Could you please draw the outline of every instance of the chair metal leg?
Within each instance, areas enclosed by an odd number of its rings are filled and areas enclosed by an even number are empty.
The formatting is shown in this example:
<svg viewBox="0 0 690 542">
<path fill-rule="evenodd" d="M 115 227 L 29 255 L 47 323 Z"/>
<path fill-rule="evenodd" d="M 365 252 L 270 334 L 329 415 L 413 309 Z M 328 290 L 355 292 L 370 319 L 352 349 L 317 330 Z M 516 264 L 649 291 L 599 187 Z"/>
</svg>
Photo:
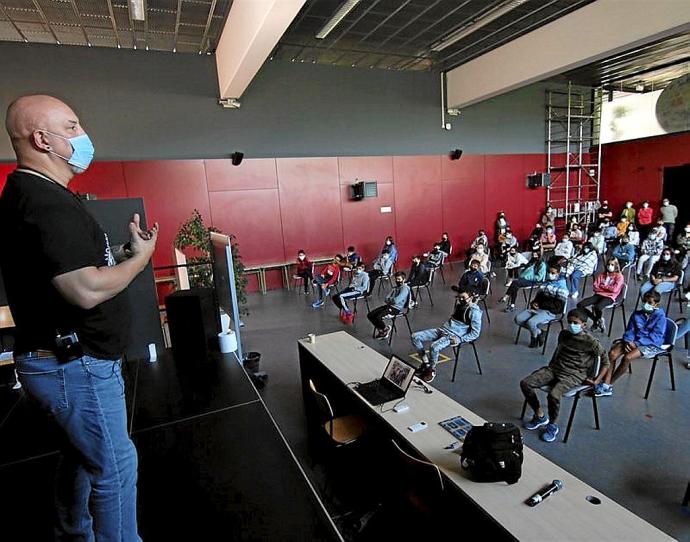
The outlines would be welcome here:
<svg viewBox="0 0 690 542">
<path fill-rule="evenodd" d="M 443 266 L 442 266 L 440 267 L 439 268 L 440 273 L 444 286 L 446 283 L 443 268 Z"/>
<path fill-rule="evenodd" d="M 515 344 L 517 345 L 519 341 L 520 333 L 521 335 L 522 326 L 518 326 L 518 328 L 516 336 L 514 343 Z"/>
<path fill-rule="evenodd" d="M 456 346 L 452 348 L 455 355 L 455 357 L 453 371 L 451 382 L 455 382 L 456 371 L 458 366 L 460 350 L 460 346 Z"/>
<path fill-rule="evenodd" d="M 621 306 L 623 321 L 623 326 L 625 330 L 627 327 L 627 321 L 628 321 L 626 313 L 625 305 L 623 303 Z"/>
<path fill-rule="evenodd" d="M 686 489 L 685 495 L 682 502 L 682 506 L 687 507 L 690 502 L 690 481 Z"/>
<path fill-rule="evenodd" d="M 667 304 L 666 313 L 668 315 L 670 311 L 670 307 L 673 296 L 675 289 L 670 292 L 669 293 Z"/>
<path fill-rule="evenodd" d="M 482 371 L 479 359 L 477 350 L 474 341 L 470 343 L 473 349 L 474 354 L 479 374 L 482 375 Z"/>
<path fill-rule="evenodd" d="M 682 285 L 678 285 L 674 291 L 675 292 L 677 292 L 678 297 L 679 311 L 682 315 L 683 310 L 682 303 Z"/>
<path fill-rule="evenodd" d="M 408 316 L 407 314 L 404 314 L 404 316 L 409 332 L 411 337 L 412 332 L 411 327 Z"/>
<path fill-rule="evenodd" d="M 388 340 L 388 346 L 391 347 L 394 334 L 396 334 L 397 333 L 396 320 L 394 317 L 392 320 L 392 327 Z"/>
<path fill-rule="evenodd" d="M 598 405 L 596 396 L 593 391 L 592 389 L 592 393 L 591 395 L 594 415 L 595 421 L 595 426 L 597 430 L 600 430 L 600 422 L 599 418 Z"/>
<path fill-rule="evenodd" d="M 572 405 L 566 430 L 566 432 L 564 436 L 563 443 L 567 443 L 576 411 L 580 396 L 579 393 L 574 396 L 573 405 Z"/>
<path fill-rule="evenodd" d="M 524 420 L 524 418 L 527 406 L 527 401 L 526 398 L 523 402 L 522 411 L 521 410 L 520 420 Z"/>
<path fill-rule="evenodd" d="M 674 374 L 673 361 L 672 355 L 669 351 L 668 356 L 668 360 L 670 375 L 671 383 L 672 387 L 672 391 L 676 391 Z"/>
<path fill-rule="evenodd" d="M 658 360 L 658 356 L 655 356 L 653 360 L 652 366 L 650 372 L 645 395 L 644 398 L 647 399 L 649 394 L 655 370 Z"/>
<path fill-rule="evenodd" d="M 490 317 L 488 310 L 488 307 L 485 299 L 483 299 L 481 300 L 483 304 L 485 309 L 484 312 L 486 315 L 488 324 L 491 324 Z"/>
<path fill-rule="evenodd" d="M 425 285 L 426 291 L 427 291 L 431 306 L 433 306 L 434 305 L 430 289 L 428 285 Z"/>
<path fill-rule="evenodd" d="M 545 336 L 541 354 L 544 355 L 548 341 L 550 330 L 551 325 L 552 321 L 547 324 L 547 328 Z"/>
<path fill-rule="evenodd" d="M 611 336 L 613 323 L 617 307 L 618 306 L 614 306 L 612 309 L 608 328 L 608 337 L 610 338 Z"/>
</svg>

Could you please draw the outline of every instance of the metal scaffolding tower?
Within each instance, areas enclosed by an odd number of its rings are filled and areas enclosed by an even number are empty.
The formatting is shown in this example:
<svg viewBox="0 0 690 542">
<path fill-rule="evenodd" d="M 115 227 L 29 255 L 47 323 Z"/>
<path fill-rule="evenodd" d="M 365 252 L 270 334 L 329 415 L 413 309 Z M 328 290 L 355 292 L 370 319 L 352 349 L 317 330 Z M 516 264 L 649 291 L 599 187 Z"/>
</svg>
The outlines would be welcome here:
<svg viewBox="0 0 690 542">
<path fill-rule="evenodd" d="M 566 89 L 548 89 L 546 95 L 547 131 L 547 170 L 550 175 L 550 183 L 547 189 L 547 201 L 557 212 L 556 228 L 563 228 L 575 216 L 580 223 L 586 226 L 595 219 L 600 193 L 601 146 L 600 135 L 602 92 L 601 88 L 575 87 L 569 82 Z"/>
</svg>

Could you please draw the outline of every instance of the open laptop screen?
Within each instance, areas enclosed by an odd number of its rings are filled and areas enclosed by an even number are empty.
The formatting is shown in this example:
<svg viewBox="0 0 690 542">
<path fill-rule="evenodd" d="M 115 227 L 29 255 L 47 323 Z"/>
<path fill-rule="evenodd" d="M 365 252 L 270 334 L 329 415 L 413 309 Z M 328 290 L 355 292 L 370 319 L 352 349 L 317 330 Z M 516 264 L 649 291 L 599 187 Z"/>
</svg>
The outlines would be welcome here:
<svg viewBox="0 0 690 542">
<path fill-rule="evenodd" d="M 415 373 L 415 371 L 413 367 L 395 356 L 392 355 L 382 377 L 399 389 L 406 393 L 411 383 Z"/>
</svg>

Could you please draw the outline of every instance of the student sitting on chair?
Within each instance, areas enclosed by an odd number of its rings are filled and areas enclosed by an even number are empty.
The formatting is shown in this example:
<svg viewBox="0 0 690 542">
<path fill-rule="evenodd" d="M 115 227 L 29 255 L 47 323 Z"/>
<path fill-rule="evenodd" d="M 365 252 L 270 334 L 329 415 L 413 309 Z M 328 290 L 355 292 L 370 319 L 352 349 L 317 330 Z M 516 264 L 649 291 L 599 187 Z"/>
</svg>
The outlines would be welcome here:
<svg viewBox="0 0 690 542">
<path fill-rule="evenodd" d="M 480 262 L 476 259 L 472 259 L 469 268 L 461 275 L 458 286 L 452 286 L 452 289 L 459 292 L 467 292 L 473 295 L 479 295 L 482 291 L 483 282 L 485 277 L 480 268 Z"/>
<path fill-rule="evenodd" d="M 376 331 L 375 338 L 380 340 L 387 339 L 391 332 L 392 326 L 384 324 L 383 318 L 390 315 L 394 316 L 403 311 L 410 298 L 410 288 L 405 282 L 406 274 L 402 271 L 394 273 L 395 283 L 394 287 L 386 297 L 384 305 L 376 308 L 368 313 L 367 317 L 374 326 Z"/>
<path fill-rule="evenodd" d="M 570 279 L 570 285 L 569 289 L 571 298 L 576 299 L 579 294 L 579 288 L 580 282 L 584 277 L 593 275 L 598 263 L 598 255 L 590 243 L 585 243 L 582 248 L 579 254 L 572 259 L 567 265 L 566 274 Z"/>
<path fill-rule="evenodd" d="M 443 257 L 446 258 L 450 255 L 451 249 L 451 244 L 449 238 L 448 232 L 443 232 L 441 240 L 438 244 L 439 246 L 439 250 L 443 253 Z"/>
<path fill-rule="evenodd" d="M 527 403 L 534 412 L 532 419 L 524 424 L 525 429 L 534 430 L 544 427 L 540 437 L 545 442 L 553 442 L 560 431 L 556 423 L 560 409 L 561 396 L 568 390 L 582 384 L 588 380 L 588 376 L 599 359 L 603 362 L 597 378 L 602 377 L 609 364 L 606 351 L 599 341 L 587 331 L 587 314 L 579 309 L 573 309 L 567 314 L 568 327 L 560 332 L 556 349 L 548 366 L 538 369 L 519 383 Z M 547 396 L 548 416 L 543 410 L 535 392 L 542 386 L 552 387 Z"/>
<path fill-rule="evenodd" d="M 508 252 L 505 266 L 507 273 L 507 279 L 505 284 L 506 288 L 510 286 L 513 280 L 518 278 L 521 271 L 528 263 L 528 261 L 522 253 L 517 250 L 517 247 L 512 247 Z"/>
<path fill-rule="evenodd" d="M 546 276 L 547 266 L 543 260 L 539 251 L 533 251 L 531 259 L 525 269 L 520 273 L 519 278 L 512 281 L 508 288 L 505 295 L 499 299 L 499 303 L 507 303 L 506 312 L 512 312 L 515 307 L 516 296 L 520 288 L 534 286 L 543 282 Z"/>
<path fill-rule="evenodd" d="M 354 319 L 354 315 L 347 305 L 347 300 L 361 297 L 368 293 L 369 289 L 369 276 L 365 271 L 365 264 L 360 260 L 355 266 L 351 284 L 341 292 L 333 295 L 332 298 L 333 303 L 340 309 L 340 319 L 346 324 L 352 324 Z"/>
<path fill-rule="evenodd" d="M 340 275 L 342 260 L 343 262 L 343 255 L 337 254 L 331 262 L 322 270 L 321 274 L 316 277 L 313 282 L 317 287 L 319 299 L 315 301 L 312 305 L 313 308 L 319 308 L 323 306 L 324 302 L 324 296 L 328 296 L 330 292 L 330 287 L 334 285 L 337 282 Z"/>
<path fill-rule="evenodd" d="M 642 297 L 643 305 L 642 309 L 637 311 L 630 317 L 626 331 L 621 340 L 614 342 L 608 354 L 610 365 L 604 376 L 604 383 L 600 377 L 595 380 L 595 396 L 611 396 L 613 392 L 613 383 L 626 372 L 629 364 L 634 360 L 640 358 L 651 358 L 663 351 L 661 347 L 663 343 L 666 327 L 666 316 L 663 309 L 659 308 L 660 294 L 653 290 L 648 292 Z M 622 357 L 620 365 L 616 366 L 616 361 Z"/>
<path fill-rule="evenodd" d="M 390 258 L 393 264 L 397 263 L 398 254 L 398 250 L 392 237 L 393 236 L 388 236 L 385 240 L 384 245 L 382 249 L 382 254 L 384 250 L 388 250 L 390 254 Z"/>
<path fill-rule="evenodd" d="M 626 234 L 630 223 L 627 218 L 623 217 L 622 216 L 617 224 L 617 237 L 620 237 Z"/>
<path fill-rule="evenodd" d="M 634 247 L 638 247 L 640 243 L 640 234 L 636 227 L 634 223 L 628 224 L 627 230 L 625 234 L 628 238 L 630 244 Z"/>
<path fill-rule="evenodd" d="M 505 267 L 508 256 L 509 251 L 513 248 L 517 248 L 519 244 L 517 239 L 510 229 L 508 229 L 505 234 L 499 242 L 497 249 L 497 255 L 498 263 L 500 267 Z"/>
<path fill-rule="evenodd" d="M 348 246 L 347 251 L 345 263 L 343 270 L 347 271 L 351 271 L 355 269 L 355 268 L 361 260 L 360 255 L 356 251 L 354 246 Z"/>
<path fill-rule="evenodd" d="M 621 266 L 624 267 L 635 260 L 635 247 L 630 242 L 629 237 L 626 235 L 620 238 L 620 242 L 616 245 L 614 247 L 611 253 L 611 256 L 617 259 Z"/>
<path fill-rule="evenodd" d="M 620 269 L 620 265 L 617 259 L 613 257 L 607 261 L 605 271 L 599 274 L 594 281 L 593 286 L 594 295 L 583 299 L 577 304 L 577 308 L 583 310 L 593 322 L 593 331 L 599 330 L 604 333 L 606 324 L 603 318 L 603 309 L 613 304 L 618 298 L 624 287 L 624 277 Z M 591 306 L 592 310 L 586 310 Z"/>
<path fill-rule="evenodd" d="M 477 298 L 466 292 L 459 292 L 452 316 L 440 327 L 427 329 L 415 332 L 411 335 L 411 342 L 422 360 L 422 364 L 419 369 L 420 377 L 426 382 L 431 382 L 435 377 L 435 368 L 441 351 L 449 346 L 458 346 L 463 343 L 472 342 L 480 336 L 482 323 L 482 312 L 476 302 Z M 428 356 L 424 347 L 424 342 L 431 342 Z"/>
<path fill-rule="evenodd" d="M 617 240 L 618 231 L 616 225 L 609 221 L 605 221 L 602 225 L 602 228 L 601 228 L 607 247 L 612 245 Z"/>
<path fill-rule="evenodd" d="M 429 280 L 429 270 L 426 264 L 422 262 L 422 257 L 419 255 L 415 255 L 412 259 L 412 265 L 407 276 L 407 284 L 410 286 L 412 299 L 410 306 L 414 307 L 417 303 L 415 290 L 419 287 L 424 286 Z"/>
<path fill-rule="evenodd" d="M 304 250 L 299 250 L 297 256 L 295 276 L 302 277 L 305 295 L 309 293 L 309 285 L 313 279 L 312 272 L 312 262 L 308 259 Z"/>
<path fill-rule="evenodd" d="M 652 268 L 649 280 L 640 286 L 640 295 L 642 296 L 652 289 L 660 294 L 666 293 L 674 290 L 682 272 L 680 264 L 675 258 L 672 249 L 664 248 L 660 260 L 657 261 Z"/>
<path fill-rule="evenodd" d="M 426 254 L 426 264 L 429 268 L 434 269 L 438 269 L 441 265 L 443 261 L 443 254 L 440 248 L 440 243 L 435 243 L 432 251 Z"/>
<path fill-rule="evenodd" d="M 565 258 L 567 260 L 571 259 L 575 253 L 575 248 L 570 238 L 570 234 L 567 233 L 563 235 L 562 239 L 556 246 L 554 250 L 554 255 Z"/>
<path fill-rule="evenodd" d="M 593 234 L 589 237 L 589 241 L 592 245 L 599 255 L 604 255 L 606 251 L 606 243 L 601 230 L 596 228 L 592 233 Z"/>
<path fill-rule="evenodd" d="M 486 248 L 489 244 L 488 237 L 486 234 L 485 230 L 481 229 L 475 238 L 472 242 L 469 249 L 465 252 L 468 260 L 472 257 L 470 256 L 476 252 L 477 246 L 482 245 Z"/>
<path fill-rule="evenodd" d="M 637 276 L 638 280 L 641 280 L 649 274 L 652 267 L 659 259 L 664 247 L 664 243 L 662 237 L 663 234 L 660 231 L 653 229 L 647 238 L 643 241 L 640 252 L 640 255 L 637 261 Z"/>
<path fill-rule="evenodd" d="M 390 276 L 393 265 L 393 261 L 388 249 L 384 249 L 377 259 L 373 262 L 373 269 L 369 272 L 370 286 L 369 291 L 373 292 L 377 280 L 384 275 Z"/>
<path fill-rule="evenodd" d="M 576 249 L 583 244 L 586 240 L 585 233 L 582 228 L 579 224 L 574 224 L 570 232 L 570 239 Z"/>
<path fill-rule="evenodd" d="M 540 237 L 540 241 L 541 247 L 543 252 L 551 251 L 555 249 L 557 242 L 553 227 L 548 226 L 545 230 Z"/>
<path fill-rule="evenodd" d="M 470 261 L 475 260 L 479 261 L 479 269 L 484 275 L 488 275 L 490 270 L 489 255 L 486 248 L 482 245 L 478 245 L 475 253 L 471 256 Z"/>
<path fill-rule="evenodd" d="M 568 297 L 568 290 L 565 279 L 559 273 L 559 269 L 549 266 L 546 283 L 542 284 L 539 291 L 530 304 L 529 308 L 517 314 L 514 319 L 517 325 L 529 330 L 531 337 L 529 348 L 536 348 L 544 344 L 544 333 L 539 326 L 557 319 L 562 313 Z"/>
</svg>

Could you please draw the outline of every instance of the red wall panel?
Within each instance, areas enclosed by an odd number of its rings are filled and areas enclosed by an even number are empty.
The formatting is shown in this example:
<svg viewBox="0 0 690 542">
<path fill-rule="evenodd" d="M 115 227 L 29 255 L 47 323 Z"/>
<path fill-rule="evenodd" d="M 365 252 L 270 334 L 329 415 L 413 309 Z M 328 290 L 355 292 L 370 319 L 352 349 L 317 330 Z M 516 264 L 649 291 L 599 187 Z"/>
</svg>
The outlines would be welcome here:
<svg viewBox="0 0 690 542">
<path fill-rule="evenodd" d="M 127 191 L 124 176 L 123 162 L 94 162 L 90 166 L 83 174 L 77 175 L 73 178 L 69 185 L 70 190 L 84 194 L 88 193 L 97 195 L 99 199 L 127 198 Z"/>
<path fill-rule="evenodd" d="M 399 267 L 404 269 L 414 254 L 426 252 L 432 248 L 434 242 L 439 240 L 443 230 L 442 210 L 441 161 L 441 156 L 396 156 L 393 161 L 394 173 L 395 205 L 394 209 L 396 224 L 395 238 L 399 251 Z"/>
<path fill-rule="evenodd" d="M 441 159 L 442 170 L 441 175 L 442 180 L 465 180 L 477 183 L 483 183 L 484 179 L 485 163 L 485 155 L 471 155 L 463 154 L 461 158 L 457 160 L 452 160 L 447 156 L 443 156 Z"/>
<path fill-rule="evenodd" d="M 231 160 L 217 160 L 204 160 L 209 191 L 256 189 L 277 189 L 277 176 L 275 159 L 255 159 L 243 160 L 239 166 L 233 166 Z"/>
<path fill-rule="evenodd" d="M 5 187 L 7 177 L 10 173 L 16 169 L 16 163 L 0 163 L 0 194 Z"/>
<path fill-rule="evenodd" d="M 301 247 L 309 251 L 312 257 L 328 256 L 343 250 L 343 233 L 337 158 L 287 158 L 277 160 L 277 165 L 284 238 L 286 255 L 294 255 Z"/>
<path fill-rule="evenodd" d="M 462 259 L 464 252 L 469 246 L 479 229 L 486 227 L 484 212 L 485 199 L 483 175 L 481 179 L 445 181 L 442 182 L 443 230 L 448 232 L 454 252 L 452 260 Z"/>
<path fill-rule="evenodd" d="M 378 156 L 376 157 L 339 157 L 338 160 L 340 183 L 349 185 L 357 181 L 376 181 L 380 184 L 393 182 L 393 158 L 389 156 Z"/>
<path fill-rule="evenodd" d="M 522 169 L 523 173 L 521 181 L 520 192 L 522 194 L 521 205 L 521 215 L 517 214 L 514 219 L 515 223 L 513 227 L 519 241 L 522 242 L 527 238 L 539 220 L 546 207 L 546 187 L 541 187 L 533 189 L 526 188 L 526 175 L 536 172 L 545 172 L 547 165 L 545 155 L 523 155 L 523 164 Z"/>
<path fill-rule="evenodd" d="M 526 190 L 522 159 L 522 155 L 492 155 L 485 158 L 485 220 L 488 234 L 492 239 L 495 231 L 494 225 L 499 211 L 505 211 L 507 221 L 516 229 L 517 234 L 521 235 L 523 227 L 521 223 L 523 214 L 522 207 L 522 193 Z"/>
<path fill-rule="evenodd" d="M 154 259 L 154 266 L 173 265 L 173 242 L 181 223 L 190 218 L 194 209 L 198 209 L 207 224 L 210 225 L 210 213 L 209 200 L 203 160 L 178 160 L 173 161 L 123 162 L 128 197 L 143 197 L 146 213 L 149 222 L 159 221 L 161 228 Z"/>
</svg>

